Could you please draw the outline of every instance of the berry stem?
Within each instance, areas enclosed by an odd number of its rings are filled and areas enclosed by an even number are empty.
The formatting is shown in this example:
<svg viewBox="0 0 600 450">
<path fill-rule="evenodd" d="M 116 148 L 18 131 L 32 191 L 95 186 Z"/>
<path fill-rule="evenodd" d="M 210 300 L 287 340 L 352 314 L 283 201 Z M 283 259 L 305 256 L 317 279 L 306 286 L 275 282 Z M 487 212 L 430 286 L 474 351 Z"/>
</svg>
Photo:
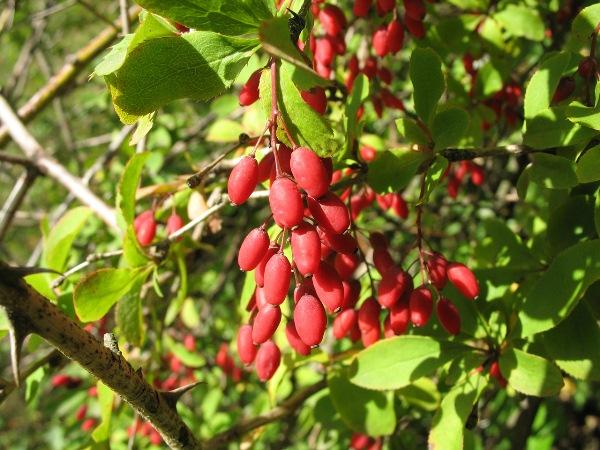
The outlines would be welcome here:
<svg viewBox="0 0 600 450">
<path fill-rule="evenodd" d="M 421 280 L 423 284 L 429 283 L 427 272 L 425 266 L 423 244 L 422 221 L 422 217 L 425 198 L 426 182 L 426 172 L 424 172 L 421 178 L 421 182 L 419 198 L 416 208 L 417 211 L 416 224 L 417 229 L 416 242 L 418 250 L 420 266 Z"/>
<path fill-rule="evenodd" d="M 270 128 L 270 145 L 274 154 L 276 171 L 276 175 L 277 177 L 281 176 L 281 165 L 279 157 L 279 153 L 277 147 L 277 121 L 279 112 L 278 109 L 277 84 L 277 60 L 272 57 L 271 64 L 271 116 L 268 125 Z"/>
</svg>

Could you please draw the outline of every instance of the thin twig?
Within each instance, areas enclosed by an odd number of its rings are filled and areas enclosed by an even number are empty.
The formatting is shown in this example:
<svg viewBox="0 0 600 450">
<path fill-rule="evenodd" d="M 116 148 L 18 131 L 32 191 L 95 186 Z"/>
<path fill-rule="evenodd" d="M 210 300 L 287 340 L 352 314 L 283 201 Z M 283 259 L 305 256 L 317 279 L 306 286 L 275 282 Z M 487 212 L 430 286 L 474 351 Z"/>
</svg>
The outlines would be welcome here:
<svg viewBox="0 0 600 450">
<path fill-rule="evenodd" d="M 0 242 L 1 242 L 10 226 L 15 214 L 23 201 L 29 189 L 33 184 L 39 172 L 36 170 L 27 169 L 19 178 L 5 202 L 0 213 Z"/>
<path fill-rule="evenodd" d="M 120 15 L 121 23 L 121 29 L 123 34 L 125 35 L 130 33 L 130 26 L 128 13 L 127 0 L 119 0 Z"/>
<path fill-rule="evenodd" d="M 68 277 L 84 269 L 89 266 L 94 262 L 116 256 L 119 256 L 123 254 L 123 250 L 122 249 L 103 253 L 92 254 L 88 255 L 84 261 L 76 265 L 70 269 L 63 273 L 63 275 L 56 279 L 52 283 L 52 288 L 56 288 L 60 286 Z"/>
</svg>

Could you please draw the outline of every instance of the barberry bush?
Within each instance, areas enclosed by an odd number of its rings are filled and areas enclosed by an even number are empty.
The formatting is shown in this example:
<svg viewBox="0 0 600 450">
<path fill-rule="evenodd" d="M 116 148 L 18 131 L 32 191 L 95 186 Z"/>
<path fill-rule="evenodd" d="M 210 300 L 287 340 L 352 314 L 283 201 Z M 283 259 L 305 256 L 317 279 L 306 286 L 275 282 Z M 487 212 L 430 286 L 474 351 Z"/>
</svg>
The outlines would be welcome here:
<svg viewBox="0 0 600 450">
<path fill-rule="evenodd" d="M 0 164 L 23 166 L 30 185 L 41 173 L 64 185 L 81 204 L 73 208 L 42 179 L 31 189 L 31 204 L 14 203 L 16 184 L 0 217 L 3 262 L 0 268 L 0 298 L 4 353 L 14 372 L 0 383 L 1 421 L 9 448 L 217 448 L 372 449 L 594 448 L 598 447 L 600 357 L 600 89 L 597 54 L 600 5 L 593 1 L 475 0 L 233 0 L 195 1 L 140 0 L 111 27 L 130 28 L 88 67 L 67 63 L 91 77 L 69 120 L 46 116 L 34 154 L 26 123 L 53 98 L 58 112 L 65 85 L 32 96 L 30 109 L 11 111 L 18 97 L 0 98 L 0 146 L 10 137 L 29 159 L 0 155 Z M 73 143 L 52 159 L 45 152 L 57 144 L 52 122 L 90 129 L 87 115 L 107 125 L 94 129 L 121 131 L 86 154 Z M 34 425 L 15 422 L 9 406 L 26 419 L 43 418 L 55 433 L 22 437 Z M 40 226 L 23 226 L 14 218 L 18 209 L 44 212 Z M 12 61 L 23 59 L 14 50 L 23 39 L 8 33 Z M 116 12 L 99 6 L 94 20 Z M 20 85 L 7 76 L 8 95 Z"/>
</svg>

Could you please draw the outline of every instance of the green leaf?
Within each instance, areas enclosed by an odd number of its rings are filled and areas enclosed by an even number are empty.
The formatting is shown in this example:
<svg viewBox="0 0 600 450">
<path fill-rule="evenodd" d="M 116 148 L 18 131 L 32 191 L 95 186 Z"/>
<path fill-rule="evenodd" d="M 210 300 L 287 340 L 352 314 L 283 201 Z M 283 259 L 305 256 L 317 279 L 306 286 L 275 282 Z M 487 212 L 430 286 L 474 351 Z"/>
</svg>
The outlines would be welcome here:
<svg viewBox="0 0 600 450">
<path fill-rule="evenodd" d="M 114 304 L 126 295 L 139 283 L 139 279 L 145 279 L 151 270 L 152 266 L 133 269 L 101 269 L 90 274 L 81 280 L 75 288 L 73 295 L 73 299 L 77 315 L 82 322 L 90 322 L 98 320 L 104 316 Z"/>
<path fill-rule="evenodd" d="M 401 118 L 396 120 L 396 125 L 399 133 L 407 142 L 411 144 L 415 144 L 427 147 L 430 146 L 430 140 L 427 135 L 414 119 L 407 118 Z"/>
<path fill-rule="evenodd" d="M 142 170 L 146 161 L 150 154 L 146 153 L 137 153 L 133 155 L 126 165 L 118 185 L 116 200 L 117 215 L 120 226 L 125 231 L 129 225 L 132 225 L 135 215 L 135 209 L 136 191 L 140 181 Z"/>
<path fill-rule="evenodd" d="M 327 379 L 331 397 L 334 406 L 347 426 L 353 430 L 373 436 L 389 435 L 393 433 L 396 425 L 396 417 L 394 409 L 393 393 L 378 392 L 361 388 L 351 383 L 348 379 L 347 374 L 343 371 L 330 370 Z"/>
<path fill-rule="evenodd" d="M 140 294 L 141 289 L 146 277 L 137 277 L 135 280 L 136 284 L 132 286 L 130 290 L 117 304 L 115 310 L 115 315 L 116 323 L 122 337 L 129 343 L 137 346 L 141 346 L 144 340 L 144 328 L 142 312 L 142 304 Z"/>
<path fill-rule="evenodd" d="M 463 383 L 454 386 L 443 398 L 439 409 L 433 419 L 432 425 L 428 440 L 429 450 L 462 450 L 463 446 L 465 425 L 480 395 L 487 384 L 485 378 L 478 373 L 475 373 L 467 378 Z"/>
<path fill-rule="evenodd" d="M 208 100 L 229 88 L 242 68 L 256 49 L 257 41 L 228 37 L 205 31 L 197 31 L 175 36 L 163 37 L 146 41 L 129 53 L 125 61 L 119 69 L 105 77 L 117 112 L 123 122 L 130 123 L 176 99 L 187 98 L 195 100 Z"/>
<path fill-rule="evenodd" d="M 534 182 L 548 189 L 567 189 L 577 185 L 578 181 L 575 171 L 575 164 L 569 159 L 559 156 L 543 153 L 537 153 L 532 156 L 532 164 L 528 172 L 530 181 Z"/>
<path fill-rule="evenodd" d="M 581 241 L 592 239 L 596 236 L 596 232 L 594 222 L 594 200 L 591 196 L 577 195 L 577 196 L 567 197 L 564 202 L 553 208 L 547 223 L 547 235 L 546 244 L 551 256 L 557 255 L 556 254 Z"/>
<path fill-rule="evenodd" d="M 600 328 L 588 304 L 584 298 L 569 316 L 556 327 L 544 333 L 542 337 L 547 352 L 562 370 L 579 379 L 600 381 L 600 333 Z"/>
<path fill-rule="evenodd" d="M 219 119 L 212 123 L 208 129 L 206 139 L 209 142 L 227 143 L 234 142 L 239 142 L 239 135 L 244 132 L 243 126 L 237 121 L 229 119 Z"/>
<path fill-rule="evenodd" d="M 95 429 L 92 434 L 92 437 L 95 442 L 101 442 L 108 441 L 110 436 L 110 427 L 113 410 L 114 395 L 113 391 L 100 381 L 97 384 L 98 400 L 101 417 L 100 424 Z"/>
<path fill-rule="evenodd" d="M 110 74 L 119 69 L 123 64 L 128 53 L 129 47 L 133 39 L 133 34 L 125 35 L 122 40 L 113 46 L 108 54 L 106 54 L 94 70 L 94 75 L 103 76 Z"/>
<path fill-rule="evenodd" d="M 508 34 L 515 37 L 523 37 L 530 40 L 536 41 L 540 41 L 544 39 L 544 32 L 545 28 L 540 12 L 530 7 L 523 5 L 516 5 L 510 4 L 505 8 L 493 15 L 494 19 L 500 23 Z"/>
<path fill-rule="evenodd" d="M 84 226 L 91 214 L 91 210 L 87 207 L 77 207 L 68 211 L 52 228 L 45 240 L 44 249 L 42 259 L 44 266 L 58 271 L 63 271 L 65 267 L 71 248 L 73 242 Z"/>
<path fill-rule="evenodd" d="M 510 348 L 501 355 L 499 359 L 500 368 L 503 376 L 507 379 L 509 385 L 517 391 L 527 395 L 538 396 L 549 396 L 557 394 L 563 386 L 563 380 L 559 369 L 551 362 L 539 356 L 530 354 L 518 349 Z"/>
<path fill-rule="evenodd" d="M 293 81 L 295 67 L 284 61 L 279 65 L 278 76 L 279 80 L 278 91 L 278 104 L 281 114 L 279 124 L 284 120 L 288 130 L 299 146 L 307 146 L 321 156 L 331 156 L 341 150 L 333 137 L 333 131 L 328 120 L 319 114 L 303 100 L 298 89 Z M 271 76 L 270 71 L 263 71 L 260 83 L 260 96 L 264 112 L 269 118 L 271 111 Z M 280 127 L 278 137 L 284 142 L 289 143 L 285 134 Z"/>
<path fill-rule="evenodd" d="M 499 91 L 503 86 L 503 82 L 502 75 L 494 65 L 494 60 L 485 63 L 477 73 L 477 80 L 478 90 L 484 98 Z"/>
<path fill-rule="evenodd" d="M 445 89 L 445 83 L 444 76 L 442 72 L 442 64 L 441 60 L 435 51 L 429 48 L 416 48 L 412 53 L 410 62 L 409 71 L 414 90 L 414 101 L 415 109 L 419 117 L 427 124 L 429 124 L 438 103 Z"/>
<path fill-rule="evenodd" d="M 577 163 L 576 174 L 580 183 L 585 183 L 594 182 L 600 180 L 600 145 L 597 145 L 585 151 L 585 152 Z"/>
<path fill-rule="evenodd" d="M 568 120 L 566 115 L 567 111 L 566 107 L 553 107 L 542 110 L 535 116 L 526 120 L 526 129 L 523 138 L 523 143 L 537 149 L 547 149 L 572 145 L 586 143 L 596 135 L 596 131 L 586 127 L 583 127 Z"/>
<path fill-rule="evenodd" d="M 572 23 L 571 32 L 567 46 L 573 53 L 579 53 L 582 49 L 586 49 L 589 53 L 590 37 L 594 31 L 596 24 L 600 22 L 600 4 L 594 4 L 581 10 Z"/>
<path fill-rule="evenodd" d="M 600 130 L 600 105 L 589 107 L 573 100 L 566 108 L 566 118 L 573 123 L 581 125 L 593 129 L 597 131 Z"/>
<path fill-rule="evenodd" d="M 469 125 L 469 116 L 467 112 L 460 108 L 452 107 L 437 113 L 433 119 L 432 130 L 432 134 L 435 145 L 435 150 L 439 150 L 453 146 L 459 143 L 461 139 L 467 130 Z"/>
<path fill-rule="evenodd" d="M 354 359 L 350 371 L 350 378 L 353 383 L 365 388 L 380 390 L 397 389 L 408 385 L 420 378 L 429 375 L 445 363 L 467 352 L 465 347 L 446 341 L 438 341 L 426 336 L 399 336 L 380 341 L 366 349 L 359 352 Z"/>
<path fill-rule="evenodd" d="M 190 28 L 211 31 L 230 36 L 238 36 L 246 34 L 255 34 L 261 21 L 273 16 L 273 8 L 267 0 L 188 0 L 184 2 L 176 2 L 160 0 L 136 0 L 143 8 L 173 20 Z"/>
<path fill-rule="evenodd" d="M 346 129 L 346 149 L 345 153 L 348 154 L 351 150 L 358 133 L 358 128 L 357 113 L 360 107 L 369 95 L 369 82 L 367 77 L 363 74 L 359 74 L 354 82 L 352 93 L 349 95 L 347 103 L 345 107 L 345 114 L 347 122 Z"/>
<path fill-rule="evenodd" d="M 524 301 L 519 314 L 522 326 L 522 336 L 526 337 L 552 328 L 562 321 L 573 309 L 591 284 L 600 278 L 600 240 L 596 240 L 578 243 L 558 254 L 544 274 L 534 283 L 530 291 L 526 293 Z"/>
<path fill-rule="evenodd" d="M 266 52 L 278 58 L 285 60 L 295 66 L 303 73 L 304 85 L 296 84 L 300 87 L 306 89 L 315 85 L 326 86 L 332 83 L 328 80 L 323 78 L 308 65 L 304 56 L 291 40 L 288 22 L 290 16 L 287 15 L 263 21 L 260 26 L 259 36 L 262 47 Z"/>
<path fill-rule="evenodd" d="M 144 252 L 137 239 L 133 225 L 128 225 L 127 230 L 123 237 L 123 255 L 128 267 L 138 267 L 147 264 L 150 259 L 150 256 Z"/>
<path fill-rule="evenodd" d="M 437 154 L 433 162 L 428 169 L 426 173 L 425 182 L 425 192 L 424 201 L 427 201 L 431 193 L 439 184 L 442 179 L 442 177 L 448 167 L 449 163 L 447 159 L 439 154 Z"/>
<path fill-rule="evenodd" d="M 434 411 L 438 409 L 440 401 L 440 394 L 435 383 L 428 378 L 420 378 L 409 385 L 397 390 L 397 395 L 409 404 L 427 411 Z"/>
<path fill-rule="evenodd" d="M 524 101 L 524 110 L 526 119 L 531 119 L 541 112 L 550 107 L 550 103 L 563 72 L 567 69 L 571 56 L 570 52 L 561 52 L 546 58 L 533 75 L 526 89 Z"/>
<path fill-rule="evenodd" d="M 385 151 L 380 154 L 376 160 L 369 164 L 369 169 L 367 173 L 367 182 L 377 193 L 396 192 L 404 188 L 410 181 L 416 173 L 421 164 L 431 157 L 430 153 L 422 151 L 404 150 L 398 150 L 394 151 Z"/>
<path fill-rule="evenodd" d="M 597 234 L 600 236 L 600 189 L 596 191 L 595 198 L 596 196 L 594 215 L 594 221 Z"/>
</svg>

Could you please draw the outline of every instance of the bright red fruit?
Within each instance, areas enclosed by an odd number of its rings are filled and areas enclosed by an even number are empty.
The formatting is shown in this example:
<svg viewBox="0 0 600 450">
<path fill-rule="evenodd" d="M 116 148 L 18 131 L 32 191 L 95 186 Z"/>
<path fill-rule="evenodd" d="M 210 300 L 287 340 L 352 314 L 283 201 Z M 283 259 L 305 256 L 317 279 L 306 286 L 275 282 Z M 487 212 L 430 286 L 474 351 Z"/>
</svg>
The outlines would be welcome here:
<svg viewBox="0 0 600 450">
<path fill-rule="evenodd" d="M 397 97 L 393 94 L 386 88 L 382 88 L 380 92 L 382 101 L 384 105 L 388 108 L 396 109 L 402 111 L 405 109 L 402 100 Z"/>
<path fill-rule="evenodd" d="M 392 81 L 393 77 L 391 72 L 388 68 L 382 67 L 378 69 L 377 77 L 385 84 L 390 84 Z M 389 30 L 388 32 L 388 42 L 389 40 Z"/>
<path fill-rule="evenodd" d="M 388 37 L 388 46 L 389 50 L 393 55 L 403 48 L 404 34 L 404 28 L 402 24 L 399 20 L 392 20 L 388 25 L 387 33 Z M 382 78 L 380 73 L 380 78 L 389 84 L 391 81 L 391 76 L 389 81 L 387 81 Z"/>
<path fill-rule="evenodd" d="M 151 244 L 156 234 L 157 224 L 152 211 L 151 215 L 144 216 L 144 220 L 140 220 L 138 226 L 136 230 L 136 234 L 138 241 L 142 246 L 146 246 Z"/>
<path fill-rule="evenodd" d="M 251 364 L 254 360 L 257 352 L 257 348 L 254 343 L 252 337 L 253 327 L 247 324 L 240 327 L 237 337 L 237 349 L 240 360 L 246 365 Z"/>
<path fill-rule="evenodd" d="M 421 21 L 415 20 L 408 16 L 405 16 L 405 23 L 406 27 L 411 35 L 417 39 L 422 39 L 426 34 L 423 22 Z"/>
<path fill-rule="evenodd" d="M 505 388 L 507 386 L 507 382 L 506 378 L 502 375 L 498 361 L 497 360 L 492 362 L 489 368 L 489 372 L 491 376 L 495 378 L 497 380 L 501 387 Z"/>
<path fill-rule="evenodd" d="M 167 235 L 170 235 L 178 230 L 183 227 L 184 223 L 183 219 L 176 213 L 172 213 L 169 217 L 167 221 L 166 227 L 166 231 Z"/>
<path fill-rule="evenodd" d="M 244 239 L 240 247 L 238 255 L 238 264 L 241 270 L 248 271 L 255 269 L 260 263 L 266 254 L 269 247 L 269 238 L 267 233 L 264 228 L 260 227 L 252 230 Z"/>
<path fill-rule="evenodd" d="M 338 7 L 334 5 L 326 4 L 320 12 L 319 17 L 320 22 L 323 28 L 326 33 L 332 36 L 338 35 L 340 33 L 345 29 L 346 25 L 346 19 L 344 14 L 342 10 Z"/>
<path fill-rule="evenodd" d="M 485 175 L 484 171 L 482 167 L 475 164 L 472 164 L 470 167 L 471 179 L 472 183 L 476 186 L 480 186 L 484 183 L 485 179 Z"/>
<path fill-rule="evenodd" d="M 300 147 L 292 152 L 290 163 L 291 171 L 299 187 L 305 190 L 307 194 L 315 198 L 321 197 L 328 191 L 329 183 L 329 179 L 327 175 L 327 171 L 321 159 L 310 149 L 304 147 Z"/>
<path fill-rule="evenodd" d="M 362 342 L 366 348 L 376 342 L 380 339 L 381 329 L 379 316 L 381 309 L 380 305 L 372 298 L 369 298 L 363 302 L 358 312 L 358 326 L 360 330 Z"/>
<path fill-rule="evenodd" d="M 440 322 L 444 329 L 449 333 L 453 335 L 457 335 L 460 333 L 461 325 L 461 321 L 459 312 L 455 305 L 449 300 L 445 298 L 440 298 L 437 304 L 436 309 L 437 315 Z"/>
<path fill-rule="evenodd" d="M 258 100 L 259 96 L 259 86 L 262 70 L 257 70 L 252 74 L 242 88 L 239 95 L 239 104 L 242 106 L 248 106 L 252 104 Z"/>
<path fill-rule="evenodd" d="M 314 87 L 307 91 L 301 91 L 300 93 L 304 101 L 313 109 L 319 114 L 321 115 L 325 114 L 327 107 L 327 100 L 326 96 L 325 91 L 322 87 Z"/>
<path fill-rule="evenodd" d="M 301 283 L 297 284 L 294 290 L 294 302 L 297 303 L 302 296 L 306 295 L 310 295 L 317 296 L 313 285 L 312 278 L 304 278 Z"/>
<path fill-rule="evenodd" d="M 291 228 L 299 224 L 302 220 L 304 212 L 304 207 L 301 195 L 296 184 L 288 178 L 284 177 L 280 177 L 275 180 L 270 189 L 269 196 L 269 203 L 275 222 L 281 227 Z"/>
<path fill-rule="evenodd" d="M 331 39 L 325 38 L 320 38 L 315 41 L 315 50 L 314 57 L 317 62 L 325 66 L 330 67 L 332 63 L 335 56 L 335 50 L 334 45 Z"/>
<path fill-rule="evenodd" d="M 377 0 L 378 13 L 379 11 L 380 15 L 383 15 L 393 10 L 396 5 L 396 0 Z"/>
<path fill-rule="evenodd" d="M 77 411 L 75 415 L 76 420 L 80 421 L 84 419 L 87 413 L 87 409 L 88 409 L 86 405 L 81 405 L 79 409 Z"/>
<path fill-rule="evenodd" d="M 252 327 L 252 341 L 256 344 L 262 344 L 273 336 L 281 320 L 281 312 L 279 306 L 275 306 L 267 304 L 260 308 L 254 320 Z"/>
<path fill-rule="evenodd" d="M 237 205 L 243 204 L 250 196 L 256 187 L 258 180 L 258 164 L 256 160 L 253 156 L 244 156 L 234 168 L 231 173 L 228 180 L 228 193 L 230 201 L 234 204 Z"/>
<path fill-rule="evenodd" d="M 468 267 L 463 264 L 455 262 L 451 262 L 447 268 L 447 276 L 449 281 L 468 299 L 473 300 L 477 298 L 479 294 L 479 287 L 478 282 L 473 272 Z"/>
<path fill-rule="evenodd" d="M 443 256 L 438 253 L 434 253 L 426 260 L 426 265 L 431 283 L 439 290 L 443 289 L 447 282 L 447 272 L 448 262 Z"/>
<path fill-rule="evenodd" d="M 350 333 L 356 324 L 358 319 L 358 314 L 356 310 L 352 309 L 348 309 L 343 311 L 335 317 L 333 325 L 333 333 L 336 339 L 341 339 Z"/>
<path fill-rule="evenodd" d="M 270 258 L 278 251 L 279 247 L 275 244 L 271 244 L 267 250 L 264 256 L 256 268 L 254 273 L 257 286 L 262 287 L 264 286 L 264 273 L 266 265 Z"/>
<path fill-rule="evenodd" d="M 294 310 L 294 322 L 299 336 L 304 343 L 312 347 L 319 345 L 322 341 L 327 324 L 327 320 L 322 303 L 315 297 L 311 295 L 304 295 L 297 303 Z"/>
<path fill-rule="evenodd" d="M 308 197 L 308 208 L 320 227 L 337 234 L 343 233 L 350 226 L 350 219 L 347 208 L 340 198 L 331 192 L 325 193 L 325 195 L 318 199 L 312 197 Z"/>
<path fill-rule="evenodd" d="M 342 280 L 346 280 L 351 278 L 360 263 L 359 257 L 355 254 L 348 254 L 338 253 L 335 257 L 334 263 L 334 267 L 337 272 Z"/>
<path fill-rule="evenodd" d="M 390 310 L 389 314 L 390 322 L 390 326 L 393 331 L 395 335 L 400 335 L 405 333 L 407 329 L 408 325 L 410 321 L 410 310 L 408 301 L 402 299 L 393 306 Z"/>
<path fill-rule="evenodd" d="M 362 159 L 366 162 L 372 162 L 377 156 L 377 150 L 372 147 L 366 145 L 362 146 L 361 145 L 359 152 Z"/>
<path fill-rule="evenodd" d="M 315 227 L 313 225 L 303 222 L 291 232 L 291 244 L 293 259 L 298 269 L 303 276 L 311 275 L 318 270 L 320 263 L 320 239 Z"/>
<path fill-rule="evenodd" d="M 274 155 L 272 151 L 264 156 L 258 164 L 258 182 L 264 182 L 270 178 L 271 173 L 274 168 Z"/>
<path fill-rule="evenodd" d="M 373 248 L 382 248 L 387 249 L 389 245 L 388 241 L 384 234 L 380 232 L 372 232 L 369 236 L 369 240 Z"/>
<path fill-rule="evenodd" d="M 269 340 L 260 346 L 257 353 L 255 362 L 257 374 L 260 380 L 264 382 L 270 379 L 274 374 L 279 366 L 281 358 L 281 354 L 279 349 L 277 346 L 272 340 Z"/>
<path fill-rule="evenodd" d="M 81 428 L 84 431 L 90 431 L 95 428 L 97 424 L 97 420 L 93 418 L 88 418 L 82 423 Z"/>
<path fill-rule="evenodd" d="M 405 14 L 411 18 L 417 21 L 422 21 L 426 13 L 426 10 L 422 0 L 403 0 L 405 9 Z"/>
<path fill-rule="evenodd" d="M 146 210 L 138 215 L 134 220 L 133 224 L 134 226 L 134 230 L 137 232 L 141 224 L 146 221 L 154 218 L 154 211 L 150 210 Z"/>
<path fill-rule="evenodd" d="M 384 248 L 379 247 L 374 249 L 373 256 L 373 263 L 378 272 L 383 275 L 385 273 L 392 267 L 394 266 L 394 262 L 388 250 Z"/>
<path fill-rule="evenodd" d="M 367 16 L 373 0 L 355 0 L 354 3 L 353 8 L 353 12 L 356 17 L 363 17 Z"/>
<path fill-rule="evenodd" d="M 322 261 L 318 269 L 313 276 L 313 285 L 318 297 L 330 312 L 335 312 L 342 307 L 344 298 L 342 281 L 336 271 L 329 263 Z"/>
<path fill-rule="evenodd" d="M 370 79 L 372 79 L 377 73 L 378 67 L 376 58 L 372 56 L 369 56 L 366 60 L 362 69 L 362 72 Z"/>
<path fill-rule="evenodd" d="M 374 31 L 372 38 L 372 42 L 373 48 L 375 52 L 379 57 L 383 57 L 388 54 L 389 51 L 387 27 L 384 24 Z"/>
<path fill-rule="evenodd" d="M 381 305 L 386 308 L 391 308 L 407 290 L 412 290 L 412 279 L 408 273 L 397 267 L 392 267 L 383 274 L 383 276 L 378 288 L 378 300 Z"/>
<path fill-rule="evenodd" d="M 291 277 L 291 266 L 287 258 L 282 252 L 278 252 L 270 258 L 265 267 L 264 276 L 264 291 L 267 302 L 273 305 L 280 305 L 285 299 L 289 289 Z"/>
<path fill-rule="evenodd" d="M 349 234 L 336 234 L 329 231 L 323 230 L 319 228 L 319 235 L 322 243 L 332 250 L 336 252 L 345 253 L 353 253 L 357 250 L 358 246 L 355 238 Z"/>
<path fill-rule="evenodd" d="M 347 280 L 342 281 L 344 299 L 342 309 L 349 309 L 354 307 L 359 298 L 361 288 L 360 283 L 357 279 Z"/>
<path fill-rule="evenodd" d="M 311 347 L 304 343 L 298 334 L 293 319 L 287 323 L 286 328 L 286 337 L 290 345 L 295 351 L 301 355 L 306 356 L 311 353 Z"/>
<path fill-rule="evenodd" d="M 410 310 L 410 317 L 411 321 L 415 326 L 420 327 L 426 325 L 431 315 L 433 308 L 433 300 L 431 291 L 425 287 L 421 286 L 413 291 L 410 296 L 409 302 Z"/>
</svg>

